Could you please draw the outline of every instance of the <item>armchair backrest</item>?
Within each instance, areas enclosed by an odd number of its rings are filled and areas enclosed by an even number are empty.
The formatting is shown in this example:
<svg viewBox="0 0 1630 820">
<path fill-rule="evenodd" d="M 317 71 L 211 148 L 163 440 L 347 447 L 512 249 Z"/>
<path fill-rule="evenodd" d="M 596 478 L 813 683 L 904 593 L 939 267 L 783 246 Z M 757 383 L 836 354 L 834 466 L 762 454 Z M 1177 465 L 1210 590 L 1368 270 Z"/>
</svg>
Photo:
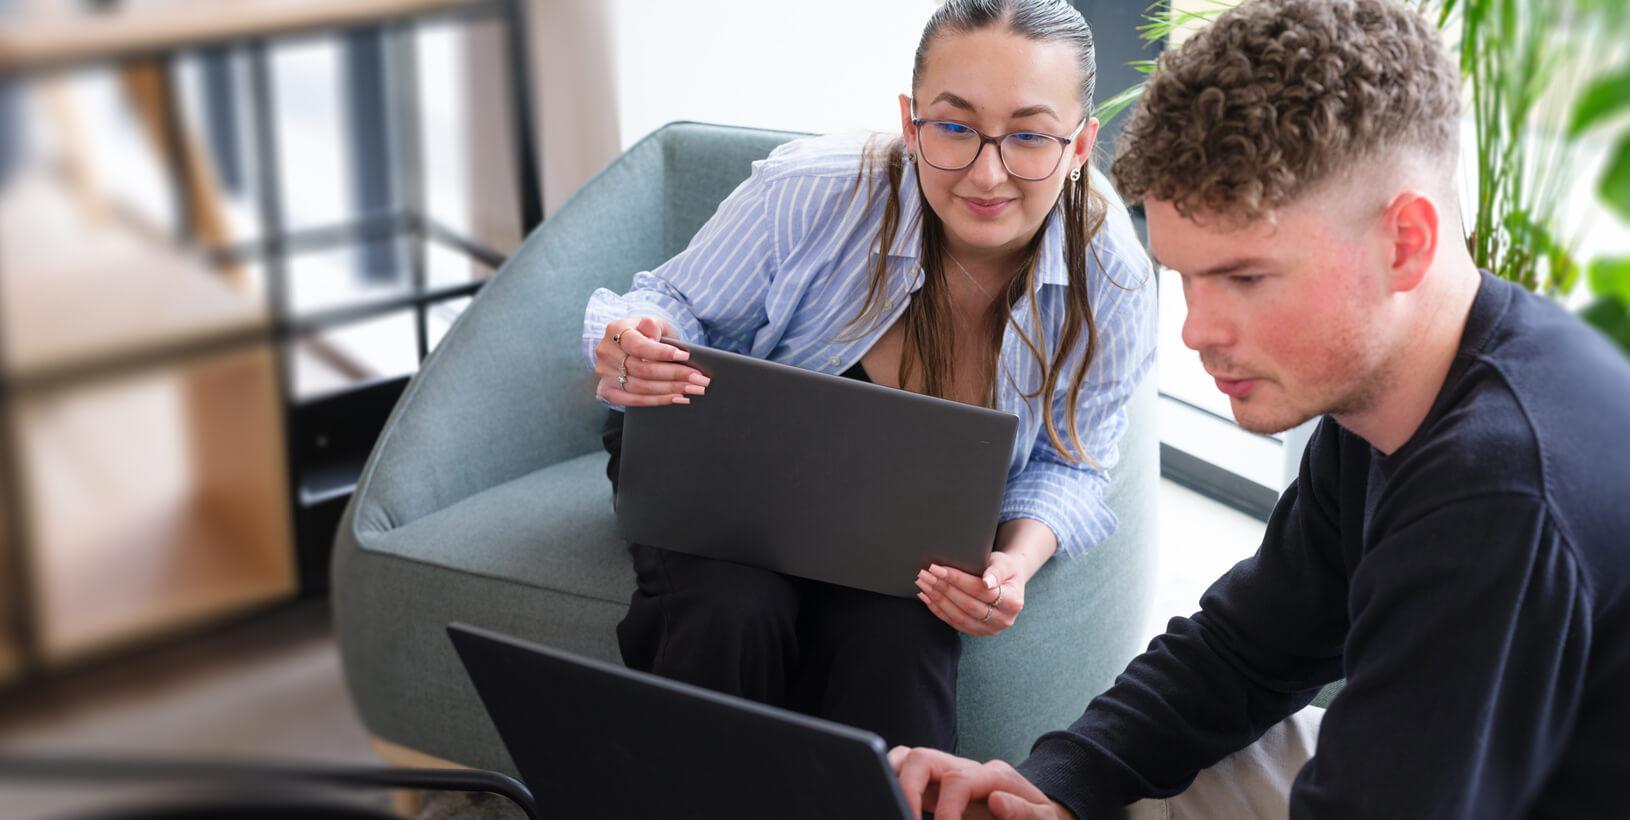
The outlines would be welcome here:
<svg viewBox="0 0 1630 820">
<path fill-rule="evenodd" d="M 604 410 L 593 397 L 593 378 L 583 364 L 580 344 L 582 317 L 589 295 L 599 286 L 624 291 L 637 271 L 650 269 L 682 250 L 723 199 L 749 175 L 752 163 L 797 133 L 674 122 L 637 143 L 586 184 L 533 232 L 478 294 L 404 392 L 359 483 L 356 525 L 365 530 L 393 529 L 492 486 L 597 448 Z"/>
</svg>

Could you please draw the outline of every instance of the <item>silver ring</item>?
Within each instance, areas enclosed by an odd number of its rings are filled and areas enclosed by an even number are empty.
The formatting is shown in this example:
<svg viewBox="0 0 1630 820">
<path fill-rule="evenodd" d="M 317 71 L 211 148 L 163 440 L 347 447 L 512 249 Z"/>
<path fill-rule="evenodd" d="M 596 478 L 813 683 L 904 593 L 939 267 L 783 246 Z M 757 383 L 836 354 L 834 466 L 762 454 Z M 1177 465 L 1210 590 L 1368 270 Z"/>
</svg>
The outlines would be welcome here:
<svg viewBox="0 0 1630 820">
<path fill-rule="evenodd" d="M 984 617 L 980 619 L 981 624 L 989 621 L 994 610 L 994 605 L 988 605 L 987 612 Z"/>
<path fill-rule="evenodd" d="M 624 374 L 619 376 L 618 381 L 619 387 L 625 387 L 628 379 L 628 375 Z"/>
</svg>

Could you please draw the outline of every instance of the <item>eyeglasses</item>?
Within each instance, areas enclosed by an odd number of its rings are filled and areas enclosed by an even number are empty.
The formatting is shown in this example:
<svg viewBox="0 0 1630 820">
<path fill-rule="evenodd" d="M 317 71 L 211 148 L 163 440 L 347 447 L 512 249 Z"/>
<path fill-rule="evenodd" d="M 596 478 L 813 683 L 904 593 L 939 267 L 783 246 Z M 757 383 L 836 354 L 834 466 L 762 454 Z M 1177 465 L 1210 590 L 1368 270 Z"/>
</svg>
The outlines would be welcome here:
<svg viewBox="0 0 1630 820">
<path fill-rule="evenodd" d="M 932 167 L 947 171 L 963 170 L 973 164 L 987 143 L 996 145 L 1000 161 L 1008 174 L 1021 180 L 1038 181 L 1050 177 L 1058 168 L 1066 148 L 1079 135 L 1086 123 L 1086 119 L 1067 137 L 1035 132 L 1013 132 L 997 137 L 988 136 L 967 125 L 950 121 L 915 118 L 911 121 L 917 130 L 918 148 L 923 159 Z"/>
</svg>

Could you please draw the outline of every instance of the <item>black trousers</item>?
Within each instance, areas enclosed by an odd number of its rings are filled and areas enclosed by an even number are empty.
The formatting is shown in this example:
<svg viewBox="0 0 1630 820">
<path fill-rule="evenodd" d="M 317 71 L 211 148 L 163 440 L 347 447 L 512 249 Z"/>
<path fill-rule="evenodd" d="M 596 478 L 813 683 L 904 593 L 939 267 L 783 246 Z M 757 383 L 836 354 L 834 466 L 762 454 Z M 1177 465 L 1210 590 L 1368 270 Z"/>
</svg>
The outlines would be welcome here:
<svg viewBox="0 0 1630 820">
<path fill-rule="evenodd" d="M 932 614 L 920 601 L 798 578 L 756 568 L 635 544 L 631 548 L 638 583 L 627 614 L 616 630 L 624 662 L 629 667 L 877 732 L 889 745 L 926 746 L 954 751 L 956 678 L 961 646 L 959 634 Z M 615 493 L 620 461 L 622 413 L 612 412 L 602 436 L 610 458 L 606 469 Z"/>
</svg>

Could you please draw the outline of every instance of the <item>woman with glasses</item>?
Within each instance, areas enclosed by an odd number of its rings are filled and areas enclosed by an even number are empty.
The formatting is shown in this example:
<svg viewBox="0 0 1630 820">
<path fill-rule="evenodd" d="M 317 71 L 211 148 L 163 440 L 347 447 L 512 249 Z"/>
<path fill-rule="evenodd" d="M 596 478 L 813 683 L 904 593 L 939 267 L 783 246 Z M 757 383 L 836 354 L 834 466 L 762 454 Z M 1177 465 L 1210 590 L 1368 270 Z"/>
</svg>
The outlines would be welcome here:
<svg viewBox="0 0 1630 820">
<path fill-rule="evenodd" d="M 709 383 L 664 336 L 1014 413 L 1020 420 L 994 551 L 982 576 L 937 566 L 918 575 L 919 601 L 854 590 L 634 544 L 638 588 L 617 634 L 628 666 L 874 730 L 889 743 L 950 749 L 955 739 L 955 688 L 961 635 L 996 636 L 1022 615 L 1026 583 L 1055 552 L 1078 556 L 1113 532 L 1117 521 L 1101 500 L 1125 421 L 1123 405 L 1153 363 L 1154 301 L 1148 262 L 1124 209 L 1089 163 L 1098 124 L 1091 116 L 1095 68 L 1091 33 L 1079 13 L 1063 0 L 948 0 L 929 19 L 916 53 L 911 93 L 900 98 L 902 136 L 891 141 L 844 136 L 800 139 L 775 150 L 721 206 L 685 251 L 655 270 L 636 274 L 630 293 L 595 292 L 587 309 L 583 353 L 599 377 L 598 395 L 613 407 L 684 404 Z M 614 485 L 620 449 L 620 413 L 614 413 L 606 435 Z"/>
</svg>

